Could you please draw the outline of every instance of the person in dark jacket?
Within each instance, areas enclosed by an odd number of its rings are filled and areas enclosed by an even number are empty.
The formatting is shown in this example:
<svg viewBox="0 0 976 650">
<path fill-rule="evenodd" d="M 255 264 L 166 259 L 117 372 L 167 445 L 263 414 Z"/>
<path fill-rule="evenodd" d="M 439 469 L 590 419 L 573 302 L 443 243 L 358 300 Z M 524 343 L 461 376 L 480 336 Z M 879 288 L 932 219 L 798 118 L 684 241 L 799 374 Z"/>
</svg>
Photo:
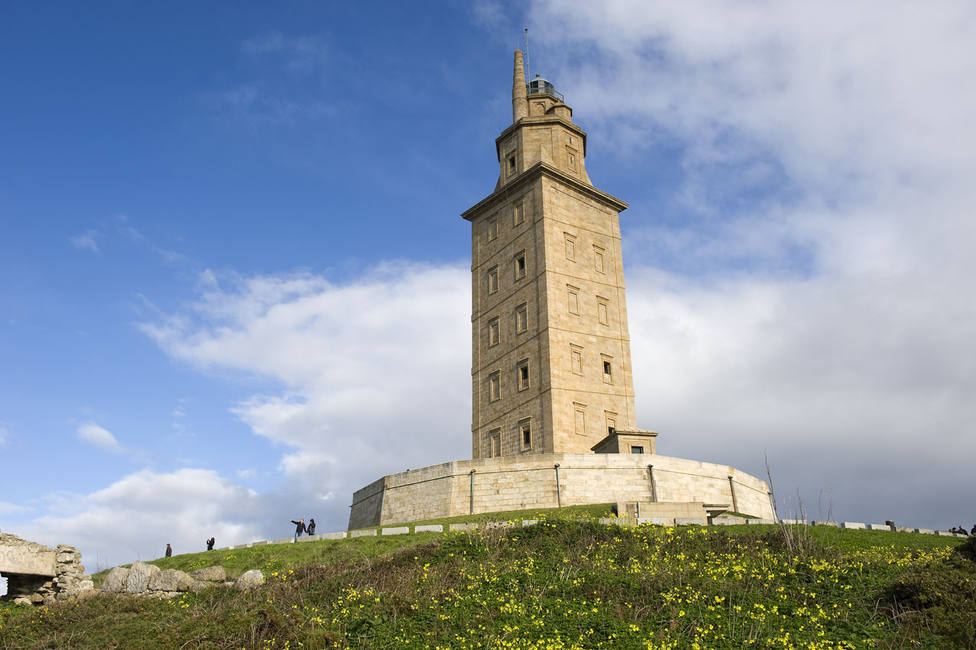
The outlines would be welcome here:
<svg viewBox="0 0 976 650">
<path fill-rule="evenodd" d="M 208 551 L 212 551 L 215 545 L 215 539 L 216 538 L 212 537 L 208 539 L 206 543 Z"/>
<path fill-rule="evenodd" d="M 168 558 L 172 556 L 172 550 L 171 545 L 168 543 L 166 543 L 165 557 Z"/>
<path fill-rule="evenodd" d="M 306 529 L 308 535 L 314 535 L 316 526 L 314 518 L 311 517 Z"/>
<path fill-rule="evenodd" d="M 290 520 L 292 524 L 296 524 L 296 529 L 294 539 L 297 542 L 298 537 L 302 535 L 306 531 L 306 527 L 303 518 L 298 521 Z"/>
</svg>

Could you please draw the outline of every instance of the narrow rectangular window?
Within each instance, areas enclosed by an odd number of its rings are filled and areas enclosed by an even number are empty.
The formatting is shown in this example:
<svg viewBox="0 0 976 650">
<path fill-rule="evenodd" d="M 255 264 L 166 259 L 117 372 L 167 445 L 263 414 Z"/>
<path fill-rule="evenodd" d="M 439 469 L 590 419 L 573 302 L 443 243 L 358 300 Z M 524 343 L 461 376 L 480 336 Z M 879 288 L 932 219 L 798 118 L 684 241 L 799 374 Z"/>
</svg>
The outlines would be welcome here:
<svg viewBox="0 0 976 650">
<path fill-rule="evenodd" d="M 571 346 L 571 366 L 573 374 L 581 375 L 583 374 L 582 353 L 582 348 Z"/>
<path fill-rule="evenodd" d="M 605 415 L 607 428 L 607 435 L 613 435 L 616 431 L 616 424 L 615 420 L 618 414 L 609 411 L 605 411 Z"/>
<path fill-rule="evenodd" d="M 487 293 L 490 295 L 495 293 L 498 289 L 498 269 L 496 265 L 488 270 L 487 275 Z"/>
<path fill-rule="evenodd" d="M 488 433 L 488 439 L 489 447 L 488 452 L 488 456 L 493 458 L 500 456 L 500 430 L 495 429 Z"/>
<path fill-rule="evenodd" d="M 522 224 L 524 221 L 524 205 L 522 201 L 520 201 L 515 204 L 513 211 L 513 222 L 515 226 Z"/>
<path fill-rule="evenodd" d="M 486 227 L 486 231 L 487 241 L 490 242 L 496 239 L 498 234 L 497 217 L 491 217 L 487 222 Z"/>
<path fill-rule="evenodd" d="M 489 376 L 488 386 L 489 400 L 490 402 L 497 401 L 500 397 L 500 373 L 496 371 Z"/>
<path fill-rule="evenodd" d="M 569 165 L 571 169 L 575 170 L 576 166 L 575 165 L 575 155 L 570 153 L 569 158 Z"/>
<path fill-rule="evenodd" d="M 600 273 L 605 273 L 604 258 L 604 249 L 594 246 L 594 262 L 595 270 Z"/>
<path fill-rule="evenodd" d="M 525 390 L 529 388 L 529 371 L 528 360 L 526 359 L 519 362 L 517 368 L 517 385 L 519 391 Z"/>
<path fill-rule="evenodd" d="M 576 403 L 574 403 L 575 415 L 575 433 L 580 434 L 586 434 L 585 419 L 585 405 Z"/>
<path fill-rule="evenodd" d="M 600 324 L 604 325 L 608 325 L 608 304 L 606 300 L 598 297 L 598 319 Z"/>
<path fill-rule="evenodd" d="M 508 172 L 510 176 L 515 173 L 517 168 L 516 157 L 515 155 L 511 155 L 508 160 Z"/>
<path fill-rule="evenodd" d="M 521 251 L 515 255 L 514 261 L 515 281 L 519 280 L 525 277 L 526 273 L 526 265 L 525 252 Z"/>
<path fill-rule="evenodd" d="M 568 311 L 572 314 L 579 315 L 579 288 L 567 285 L 568 293 Z"/>
<path fill-rule="evenodd" d="M 499 324 L 499 320 L 497 317 L 492 319 L 488 323 L 488 347 L 496 346 L 499 342 L 500 337 Z"/>
<path fill-rule="evenodd" d="M 631 454 L 643 454 L 644 450 L 642 446 L 631 446 Z"/>
<path fill-rule="evenodd" d="M 602 362 L 603 368 L 603 379 L 604 383 L 613 384 L 612 369 L 612 365 L 611 361 L 604 357 Z"/>
<path fill-rule="evenodd" d="M 529 418 L 519 422 L 518 426 L 519 436 L 520 437 L 522 450 L 530 449 L 532 445 L 531 426 Z"/>
<path fill-rule="evenodd" d="M 575 245 L 576 237 L 568 233 L 564 233 L 565 241 L 565 248 L 566 258 L 571 261 L 575 261 Z"/>
<path fill-rule="evenodd" d="M 516 308 L 515 317 L 515 325 L 516 333 L 524 333 L 527 329 L 527 304 L 523 303 Z"/>
</svg>

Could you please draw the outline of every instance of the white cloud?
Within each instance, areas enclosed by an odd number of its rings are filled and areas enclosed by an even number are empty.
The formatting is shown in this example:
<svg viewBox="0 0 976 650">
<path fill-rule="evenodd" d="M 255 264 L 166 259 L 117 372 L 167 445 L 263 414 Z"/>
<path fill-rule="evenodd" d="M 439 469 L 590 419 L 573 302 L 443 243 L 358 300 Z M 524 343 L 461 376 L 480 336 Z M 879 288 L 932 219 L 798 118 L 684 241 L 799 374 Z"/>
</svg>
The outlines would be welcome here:
<svg viewBox="0 0 976 650">
<path fill-rule="evenodd" d="M 0 501 L 0 515 L 7 515 L 18 514 L 28 512 L 30 508 L 23 506 L 6 502 Z"/>
<path fill-rule="evenodd" d="M 383 474 L 469 455 L 470 358 L 469 271 L 461 266 L 440 267 L 394 263 L 370 271 L 360 281 L 340 286 L 306 273 L 223 279 L 208 271 L 200 281 L 201 298 L 187 311 L 142 328 L 170 354 L 203 368 L 228 368 L 273 378 L 283 385 L 280 393 L 253 395 L 237 404 L 232 411 L 257 434 L 285 447 L 279 466 L 295 492 L 346 495 L 330 502 L 330 526 L 345 526 L 350 493 Z"/>
<path fill-rule="evenodd" d="M 89 422 L 79 426 L 76 431 L 77 436 L 84 441 L 106 450 L 111 451 L 120 451 L 121 448 L 117 440 L 111 432 L 93 422 Z"/>
<path fill-rule="evenodd" d="M 279 505 L 271 500 L 254 495 L 209 470 L 187 468 L 170 473 L 160 473 L 144 470 L 126 476 L 106 488 L 87 495 L 53 495 L 53 503 L 48 512 L 57 512 L 33 520 L 15 532 L 20 536 L 49 545 L 64 543 L 78 546 L 82 550 L 86 567 L 92 572 L 137 559 L 150 559 L 162 556 L 166 543 L 170 543 L 176 553 L 202 551 L 205 547 L 205 540 L 214 535 L 219 546 L 284 536 L 287 528 L 285 517 L 276 513 Z"/>
<path fill-rule="evenodd" d="M 80 250 L 88 250 L 94 253 L 99 253 L 99 248 L 96 239 L 99 233 L 93 230 L 90 230 L 77 236 L 70 238 L 70 243 L 76 248 Z"/>
<path fill-rule="evenodd" d="M 255 470 L 252 467 L 247 469 L 241 469 L 236 472 L 237 477 L 242 480 L 248 480 L 254 478 L 256 474 Z"/>
</svg>

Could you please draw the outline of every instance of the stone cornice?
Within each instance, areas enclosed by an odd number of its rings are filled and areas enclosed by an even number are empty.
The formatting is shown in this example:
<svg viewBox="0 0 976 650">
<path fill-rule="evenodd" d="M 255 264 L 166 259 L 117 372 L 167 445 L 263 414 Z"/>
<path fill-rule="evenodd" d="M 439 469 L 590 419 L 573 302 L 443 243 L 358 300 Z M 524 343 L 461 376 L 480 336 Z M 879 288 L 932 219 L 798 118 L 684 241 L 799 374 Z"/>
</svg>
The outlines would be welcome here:
<svg viewBox="0 0 976 650">
<path fill-rule="evenodd" d="M 535 126 L 547 124 L 559 124 L 575 132 L 581 138 L 583 155 L 586 156 L 586 149 L 587 133 L 575 123 L 568 119 L 563 117 L 552 115 L 545 115 L 541 116 L 527 117 L 518 120 L 505 129 L 496 139 L 496 155 L 499 161 L 501 161 L 500 145 L 502 141 L 509 137 L 516 129 L 528 126 Z"/>
<path fill-rule="evenodd" d="M 472 221 L 483 212 L 523 190 L 524 186 L 543 176 L 557 180 L 591 198 L 613 209 L 619 213 L 628 207 L 627 203 L 571 176 L 546 162 L 539 162 L 523 172 L 512 181 L 497 190 L 461 214 L 462 218 Z"/>
</svg>

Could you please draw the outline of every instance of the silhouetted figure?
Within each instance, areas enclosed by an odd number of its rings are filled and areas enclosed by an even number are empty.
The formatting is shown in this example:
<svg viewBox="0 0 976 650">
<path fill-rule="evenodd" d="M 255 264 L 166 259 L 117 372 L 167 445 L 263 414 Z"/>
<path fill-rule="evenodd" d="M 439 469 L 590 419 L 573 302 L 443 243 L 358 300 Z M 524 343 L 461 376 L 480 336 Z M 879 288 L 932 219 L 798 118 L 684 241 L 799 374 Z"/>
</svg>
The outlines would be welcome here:
<svg viewBox="0 0 976 650">
<path fill-rule="evenodd" d="M 314 518 L 310 518 L 310 520 L 307 526 L 306 530 L 308 535 L 314 535 L 316 526 Z"/>
<path fill-rule="evenodd" d="M 300 521 L 290 520 L 292 524 L 296 524 L 296 529 L 294 539 L 297 542 L 298 537 L 302 535 L 306 530 L 306 529 L 303 517 Z"/>
<path fill-rule="evenodd" d="M 210 537 L 212 538 L 208 539 L 206 543 L 208 551 L 212 551 L 214 549 L 215 543 L 215 537 Z"/>
<path fill-rule="evenodd" d="M 970 532 L 971 535 L 976 535 L 976 524 L 975 523 Z"/>
<path fill-rule="evenodd" d="M 166 559 L 171 557 L 173 552 L 171 546 L 168 542 L 166 545 L 165 555 Z"/>
</svg>

